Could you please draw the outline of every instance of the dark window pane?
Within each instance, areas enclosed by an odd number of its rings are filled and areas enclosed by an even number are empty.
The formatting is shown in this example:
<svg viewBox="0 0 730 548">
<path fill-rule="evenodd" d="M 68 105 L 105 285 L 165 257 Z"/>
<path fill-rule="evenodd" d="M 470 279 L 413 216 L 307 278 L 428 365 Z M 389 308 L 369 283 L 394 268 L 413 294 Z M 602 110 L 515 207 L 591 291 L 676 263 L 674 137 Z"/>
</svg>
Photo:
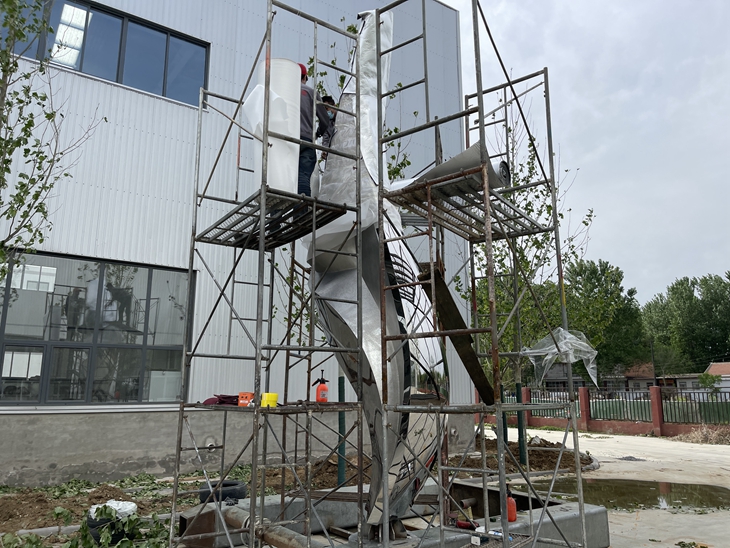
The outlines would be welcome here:
<svg viewBox="0 0 730 548">
<path fill-rule="evenodd" d="M 170 45 L 167 71 L 167 79 L 166 96 L 187 103 L 197 105 L 199 100 L 199 88 L 204 86 L 206 51 L 202 46 L 174 37 L 170 37 Z"/>
<path fill-rule="evenodd" d="M 182 381 L 182 350 L 148 350 L 143 401 L 156 402 L 165 402 L 176 401 L 180 396 Z"/>
<path fill-rule="evenodd" d="M 109 264 L 105 270 L 105 275 L 102 307 L 101 336 L 101 342 L 108 344 L 141 344 L 145 322 L 148 269 L 129 265 Z"/>
<path fill-rule="evenodd" d="M 82 72 L 114 81 L 117 77 L 117 72 L 121 35 L 122 19 L 92 9 L 89 18 L 84 49 Z"/>
<path fill-rule="evenodd" d="M 9 345 L 4 348 L 2 367 L 2 376 L 0 382 L 0 401 L 39 401 L 39 387 L 43 355 L 43 347 L 13 346 Z"/>
<path fill-rule="evenodd" d="M 151 296 L 148 341 L 148 345 L 182 345 L 185 325 L 185 318 L 187 311 L 187 273 L 157 270 L 153 272 Z"/>
<path fill-rule="evenodd" d="M 163 90 L 163 81 L 166 45 L 166 34 L 135 23 L 129 22 L 126 41 L 124 66 L 122 83 L 138 89 L 161 95 Z"/>
<path fill-rule="evenodd" d="M 71 2 L 59 2 L 54 3 L 50 22 L 55 34 L 48 34 L 47 43 L 51 50 L 51 58 L 57 63 L 75 69 L 79 69 L 80 55 L 83 42 L 88 8 L 82 5 Z"/>
<path fill-rule="evenodd" d="M 88 377 L 89 355 L 89 349 L 65 348 L 54 348 L 52 358 L 48 401 L 85 401 L 86 381 Z"/>
<path fill-rule="evenodd" d="M 116 348 L 100 348 L 97 352 L 97 362 L 95 366 L 91 403 L 105 402 L 112 403 L 136 402 L 138 398 L 138 386 L 141 362 L 141 350 Z"/>
</svg>

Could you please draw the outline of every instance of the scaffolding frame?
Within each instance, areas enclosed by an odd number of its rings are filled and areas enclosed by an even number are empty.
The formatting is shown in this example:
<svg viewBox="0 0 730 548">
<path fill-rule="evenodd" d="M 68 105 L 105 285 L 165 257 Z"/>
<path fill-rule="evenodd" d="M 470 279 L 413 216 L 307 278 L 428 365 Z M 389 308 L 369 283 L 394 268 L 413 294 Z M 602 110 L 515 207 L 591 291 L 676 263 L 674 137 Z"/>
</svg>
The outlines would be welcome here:
<svg viewBox="0 0 730 548">
<path fill-rule="evenodd" d="M 249 448 L 252 454 L 250 520 L 241 527 L 203 535 L 176 536 L 173 523 L 170 528 L 170 544 L 223 535 L 233 547 L 233 535 L 244 534 L 261 540 L 269 527 L 302 523 L 309 543 L 318 502 L 325 500 L 354 500 L 352 495 L 335 490 L 323 492 L 312 490 L 312 442 L 317 421 L 315 414 L 331 412 L 355 414 L 354 423 L 349 432 L 338 431 L 338 442 L 328 450 L 345 462 L 344 445 L 355 448 L 358 455 L 357 477 L 358 545 L 363 546 L 364 462 L 362 380 L 354 387 L 358 401 L 321 404 L 310 401 L 288 402 L 291 369 L 305 365 L 308 385 L 314 368 L 312 357 L 321 353 L 344 352 L 354 357 L 361 371 L 362 311 L 358 305 L 357 346 L 332 348 L 314 343 L 316 287 L 308 294 L 302 289 L 312 282 L 312 270 L 297 260 L 295 241 L 309 233 L 315 246 L 317 230 L 349 210 L 356 214 L 357 279 L 362 280 L 360 205 L 331 204 L 269 188 L 267 177 L 268 141 L 273 138 L 300 144 L 304 141 L 269 131 L 270 67 L 266 62 L 264 89 L 264 118 L 261 186 L 252 196 L 239 200 L 238 168 L 235 197 L 214 196 L 207 192 L 234 125 L 240 138 L 253 139 L 239 120 L 241 107 L 262 51 L 270 61 L 275 7 L 313 23 L 315 89 L 318 62 L 357 79 L 356 112 L 360 112 L 359 69 L 353 73 L 317 59 L 317 26 L 356 40 L 356 36 L 276 0 L 267 0 L 267 29 L 239 100 L 202 89 L 200 93 L 195 170 L 194 218 L 190 242 L 188 303 L 194 302 L 193 274 L 197 263 L 202 266 L 220 291 L 196 342 L 186 332 L 184 364 L 184 389 L 189 385 L 192 360 L 199 358 L 246 361 L 254 363 L 254 401 L 260 402 L 261 394 L 269 390 L 271 363 L 281 351 L 285 354 L 284 405 L 279 407 L 220 407 L 180 402 L 173 493 L 173 516 L 178 497 L 187 493 L 179 489 L 182 453 L 195 452 L 210 491 L 215 492 L 187 413 L 193 408 L 219 411 L 223 425 L 222 444 L 207 449 L 221 450 L 219 486 Z M 489 524 L 489 483 L 499 483 L 501 530 L 508 532 L 505 461 L 511 458 L 542 509 L 538 529 L 528 536 L 515 535 L 512 543 L 507 533 L 487 546 L 517 547 L 537 542 L 543 518 L 553 519 L 547 507 L 558 470 L 554 471 L 547 497 L 543 500 L 529 481 L 538 474 L 522 466 L 525 459 L 513 456 L 506 443 L 504 414 L 517 412 L 519 421 L 526 410 L 562 409 L 567 417 L 565 436 L 573 432 L 582 538 L 580 545 L 563 538 L 566 546 L 586 546 L 586 537 L 574 391 L 569 368 L 569 404 L 508 404 L 500 401 L 500 357 L 512 357 L 516 352 L 500 352 L 498 321 L 495 304 L 494 240 L 503 239 L 516 242 L 523 236 L 545 232 L 554 233 L 561 290 L 563 281 L 554 178 L 547 69 L 511 81 L 505 71 L 506 83 L 486 90 L 482 87 L 480 34 L 486 30 L 504 69 L 478 0 L 472 0 L 477 91 L 465 100 L 476 99 L 477 105 L 438 119 L 431 119 L 428 90 L 426 0 L 398 0 L 374 11 L 377 23 L 381 15 L 407 2 L 421 2 L 423 34 L 382 51 L 378 32 L 376 42 L 378 59 L 418 40 L 422 41 L 424 78 L 382 93 L 382 73 L 378 62 L 378 127 L 384 128 L 383 97 L 423 85 L 426 105 L 426 123 L 389 137 L 379 132 L 378 218 L 380 242 L 381 300 L 398 285 L 387 285 L 384 267 L 383 203 L 387 199 L 427 222 L 421 234 L 429 239 L 429 279 L 434 281 L 447 230 L 470 243 L 468 264 L 474 290 L 476 281 L 475 244 L 485 244 L 490 315 L 485 326 L 475 314 L 472 326 L 461 330 L 436 329 L 425 336 L 440 337 L 490 333 L 489 354 L 493 369 L 495 404 L 405 406 L 388 403 L 387 390 L 382 394 L 385 411 L 437 414 L 438 436 L 444 438 L 441 418 L 453 414 L 477 414 L 480 422 L 461 459 L 462 464 L 470 448 L 479 446 L 485 524 Z M 549 176 L 540 162 L 544 180 L 519 187 L 493 189 L 489 185 L 484 96 L 492 91 L 504 92 L 504 108 L 541 84 L 519 94 L 513 86 L 542 76 L 547 116 Z M 439 126 L 462 118 L 467 126 L 471 115 L 479 116 L 480 167 L 425 181 L 405 189 L 386 191 L 384 146 L 390 141 L 433 128 L 435 132 L 435 164 L 439 164 Z M 447 532 L 465 532 L 447 525 L 447 509 L 465 510 L 450 492 L 456 475 L 464 467 L 441 462 L 438 474 L 428 472 L 438 487 L 438 497 L 416 499 L 434 508 L 427 528 L 437 528 L 442 545 Z M 207 180 L 201 185 L 202 126 L 204 109 L 224 116 L 230 122 Z M 534 185 L 549 187 L 553 206 L 553 223 L 545 226 L 509 201 L 509 193 Z M 202 352 L 198 348 L 217 308 L 223 301 L 230 311 L 227 353 Z M 259 485 L 259 470 L 282 469 L 281 512 L 277 520 L 262 521 L 266 476 Z M 250 414 L 253 431 L 232 460 L 226 461 L 226 427 L 230 413 Z M 288 291 L 288 333 L 279 345 L 273 342 L 272 308 L 276 280 L 284 280 Z M 225 281 L 219 281 L 200 250 L 206 245 L 233 248 L 231 267 Z M 286 469 L 292 472 L 299 486 L 292 495 L 306 500 L 303 518 L 283 519 L 287 504 L 284 495 Z M 251 319 L 237 312 L 233 297 L 237 284 L 255 284 L 257 295 L 255 315 Z M 495 416 L 497 439 L 497 470 L 489 470 L 486 464 L 485 417 Z M 387 341 L 406 343 L 414 336 L 386 334 L 385 307 L 381 305 L 382 386 L 387 386 Z M 199 208 L 208 202 L 230 206 L 226 214 L 202 230 L 198 229 Z M 232 329 L 237 323 L 255 347 L 253 356 L 231 354 Z M 245 252 L 257 254 L 257 282 L 240 281 L 235 276 Z M 358 197 L 361 183 L 360 130 L 356 115 L 357 152 L 353 157 L 313 143 L 312 148 L 356 161 Z M 289 244 L 290 262 L 286 274 L 275 268 L 274 253 Z M 281 455 L 281 462 L 270 462 L 267 448 L 272 438 Z M 519 320 L 519 304 L 525 293 L 523 289 L 505 323 Z M 230 116 L 212 104 L 213 98 L 236 106 Z M 430 285 L 433 325 L 437 327 L 435 282 Z M 280 440 L 269 419 L 283 416 L 283 434 Z M 389 530 L 388 497 L 383 497 L 383 531 Z M 388 493 L 388 458 L 383 461 L 383 493 Z M 294 448 L 288 446 L 287 424 L 294 425 Z M 295 466 L 306 463 L 304 481 L 298 478 Z M 299 456 L 298 433 L 304 436 L 304 457 Z M 568 327 L 564 301 L 560 302 L 564 329 Z M 383 413 L 383 435 L 393 428 Z M 253 335 L 245 326 L 245 321 L 256 321 Z M 383 547 L 390 545 L 388 533 L 380 536 Z M 220 503 L 217 510 L 221 524 L 225 524 Z M 359 282 L 356 301 L 361 302 L 362 286 Z M 187 431 L 191 446 L 182 446 Z M 516 286 L 519 274 L 515 268 L 512 273 Z M 406 442 L 404 447 L 418 458 Z"/>
<path fill-rule="evenodd" d="M 184 395 L 189 384 L 193 359 L 204 358 L 254 362 L 254 407 L 227 407 L 180 403 L 178 425 L 172 511 L 174 516 L 178 497 L 191 493 L 181 490 L 180 471 L 183 452 L 194 452 L 213 498 L 215 490 L 188 417 L 190 409 L 204 409 L 220 412 L 222 423 L 222 443 L 205 449 L 221 451 L 218 488 L 248 449 L 252 452 L 250 518 L 242 527 L 230 529 L 222 514 L 220 499 L 215 509 L 223 532 L 176 536 L 173 519 L 170 529 L 170 545 L 175 546 L 186 540 L 197 540 L 225 535 L 227 542 L 233 547 L 233 535 L 262 538 L 266 528 L 300 523 L 309 536 L 313 519 L 318 519 L 316 505 L 329 495 L 312 500 L 312 431 L 322 413 L 349 413 L 355 416 L 349 431 L 337 433 L 337 442 L 329 451 L 328 457 L 349 446 L 358 449 L 363 445 L 362 404 L 342 402 L 289 401 L 289 375 L 292 368 L 305 364 L 307 382 L 311 381 L 312 356 L 340 352 L 350 355 L 360 369 L 361 311 L 361 283 L 357 286 L 358 326 L 357 346 L 333 348 L 315 343 L 313 336 L 315 327 L 314 299 L 317 286 L 311 282 L 311 270 L 296 260 L 296 241 L 310 233 L 315 248 L 317 230 L 349 211 L 356 219 L 351 230 L 356 242 L 354 253 L 336 249 L 326 250 L 332 255 L 352 255 L 356 257 L 358 274 L 362 273 L 359 197 L 355 205 L 335 204 L 270 188 L 267 174 L 269 141 L 275 139 L 303 145 L 304 140 L 277 133 L 269 128 L 269 99 L 271 91 L 271 59 L 273 24 L 277 8 L 308 21 L 314 28 L 314 88 L 318 74 L 317 29 L 324 28 L 356 42 L 357 36 L 276 0 L 267 0 L 267 24 L 265 33 L 240 96 L 235 99 L 204 89 L 200 90 L 195 167 L 194 215 L 190 241 L 189 280 L 193 280 L 196 264 L 201 265 L 217 288 L 218 294 L 196 339 L 186 333 L 184 364 Z M 297 483 L 297 491 L 292 496 L 306 499 L 305 510 L 293 519 L 282 519 L 286 509 L 283 492 L 279 519 L 263 522 L 266 476 L 258 474 L 272 468 L 290 470 Z M 264 55 L 264 119 L 262 136 L 251 135 L 240 120 L 242 106 L 263 51 Z M 260 188 L 245 199 L 239 199 L 239 172 L 252 170 L 240 166 L 241 139 L 259 139 L 262 144 L 262 168 Z M 203 184 L 201 163 L 203 112 L 221 114 L 229 123 L 211 169 Z M 211 182 L 235 126 L 238 135 L 237 166 L 234 196 L 218 196 L 210 192 Z M 229 311 L 227 352 L 215 353 L 200 351 L 200 345 L 221 302 Z M 359 109 L 359 70 L 352 71 L 327 64 L 330 68 L 354 79 L 357 92 L 354 112 L 339 111 L 341 116 L 355 116 L 357 126 L 356 153 L 351 155 L 311 142 L 306 146 L 355 161 L 357 194 L 360 186 L 361 172 L 358 113 Z M 243 413 L 251 418 L 253 431 L 232 460 L 226 460 L 227 426 L 230 413 Z M 260 405 L 262 393 L 269 391 L 272 362 L 280 352 L 285 353 L 285 373 L 284 406 L 264 407 Z M 289 293 L 287 322 L 284 338 L 278 344 L 273 341 L 273 297 L 276 280 L 283 283 Z M 219 280 L 203 256 L 206 246 L 229 247 L 233 252 L 231 266 L 224 280 Z M 235 289 L 241 283 L 256 286 L 256 310 L 253 318 L 239 313 L 234 302 Z M 236 323 L 254 347 L 253 356 L 231 353 L 232 327 Z M 200 208 L 211 203 L 228 207 L 227 212 L 201 231 L 198 227 Z M 245 252 L 257 253 L 257 282 L 236 279 Z M 287 422 L 304 432 L 304 455 L 299 457 L 300 444 L 295 442 L 293 451 L 287 447 Z M 291 261 L 287 272 L 281 272 L 274 258 L 276 251 L 288 244 Z M 364 453 L 359 449 L 354 477 L 358 480 L 358 498 L 362 499 Z M 283 435 L 281 439 L 269 422 L 274 415 L 283 418 Z M 268 462 L 270 439 L 281 456 L 281 462 Z M 236 107 L 231 114 L 213 103 L 215 99 Z M 296 466 L 306 462 L 304 481 L 296 474 Z M 190 283 L 188 294 L 191 304 L 194 298 L 194 286 Z M 245 326 L 247 321 L 256 323 L 253 333 Z M 302 289 L 311 283 L 314 289 L 308 294 Z M 291 334 L 298 329 L 300 337 L 295 342 Z M 357 383 L 356 394 L 362 394 L 362 383 Z M 183 446 L 186 431 L 191 445 Z"/>
</svg>

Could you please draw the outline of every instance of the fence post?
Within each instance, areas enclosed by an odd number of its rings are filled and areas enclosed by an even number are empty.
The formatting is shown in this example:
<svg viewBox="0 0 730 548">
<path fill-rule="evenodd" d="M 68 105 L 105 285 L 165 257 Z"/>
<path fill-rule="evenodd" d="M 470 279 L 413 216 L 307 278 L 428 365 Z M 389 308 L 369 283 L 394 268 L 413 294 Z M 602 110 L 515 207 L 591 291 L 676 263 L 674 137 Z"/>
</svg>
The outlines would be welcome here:
<svg viewBox="0 0 730 548">
<path fill-rule="evenodd" d="M 659 437 L 663 436 L 662 431 L 664 422 L 662 401 L 661 394 L 661 386 L 651 386 L 649 389 L 651 405 L 651 410 L 653 431 L 653 435 Z"/>
<path fill-rule="evenodd" d="M 579 403 L 580 415 L 578 418 L 578 426 L 579 430 L 589 431 L 588 425 L 590 418 L 590 401 L 589 388 L 584 386 L 585 387 L 579 387 Z"/>
<path fill-rule="evenodd" d="M 531 403 L 531 391 L 530 387 L 522 387 L 522 403 Z M 526 427 L 532 426 L 532 412 L 528 410 L 524 412 L 524 417 Z"/>
</svg>

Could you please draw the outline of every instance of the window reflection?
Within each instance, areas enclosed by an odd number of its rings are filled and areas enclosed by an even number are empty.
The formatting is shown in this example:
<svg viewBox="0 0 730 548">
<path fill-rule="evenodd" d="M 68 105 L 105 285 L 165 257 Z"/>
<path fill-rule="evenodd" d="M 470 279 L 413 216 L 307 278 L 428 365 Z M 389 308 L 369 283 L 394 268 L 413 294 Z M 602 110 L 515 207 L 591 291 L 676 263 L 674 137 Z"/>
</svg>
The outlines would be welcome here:
<svg viewBox="0 0 730 548">
<path fill-rule="evenodd" d="M 141 344 L 144 332 L 147 292 L 148 269 L 127 265 L 118 265 L 110 264 L 105 268 L 103 289 L 101 287 L 101 341 L 105 343 L 118 344 Z M 98 285 L 93 288 L 100 291 Z M 87 296 L 87 305 L 91 308 L 95 308 L 88 304 Z M 98 298 L 98 294 L 93 297 Z"/>
<path fill-rule="evenodd" d="M 91 400 L 93 403 L 102 402 L 112 403 L 119 402 L 134 402 L 138 400 L 138 394 L 141 359 L 141 350 L 116 348 L 99 348 L 97 355 L 97 363 L 95 369 Z"/>
<path fill-rule="evenodd" d="M 147 352 L 147 362 L 144 389 L 144 401 L 155 402 L 171 402 L 179 399 L 182 382 L 181 364 L 182 350 L 152 350 Z"/>
<path fill-rule="evenodd" d="M 81 51 L 83 42 L 87 16 L 87 8 L 71 2 L 58 2 L 62 5 L 60 16 L 57 23 L 52 19 L 51 24 L 55 32 L 51 53 L 51 57 L 55 62 L 74 69 L 79 69 Z"/>
<path fill-rule="evenodd" d="M 4 400 L 29 401 L 39 401 L 40 387 L 40 380 L 43 357 L 43 348 L 7 345 L 3 354 L 1 389 L 0 399 Z"/>
<path fill-rule="evenodd" d="M 4 343 L 1 367 L 0 397 L 4 400 L 22 402 L 103 402 L 174 401 L 178 398 L 181 382 L 182 345 L 187 313 L 187 273 L 148 268 L 143 266 L 100 262 L 33 254 L 12 266 L 5 282 L 0 280 L 0 318 L 6 316 L 5 331 L 0 338 Z"/>
<path fill-rule="evenodd" d="M 55 348 L 53 354 L 51 369 L 48 399 L 52 401 L 77 401 L 86 399 L 86 381 L 88 377 L 89 349 L 65 348 Z"/>
<path fill-rule="evenodd" d="M 182 345 L 187 309 L 187 273 L 167 271 L 154 271 L 152 281 L 150 311 L 149 335 L 152 339 L 150 344 L 163 345 Z"/>
</svg>

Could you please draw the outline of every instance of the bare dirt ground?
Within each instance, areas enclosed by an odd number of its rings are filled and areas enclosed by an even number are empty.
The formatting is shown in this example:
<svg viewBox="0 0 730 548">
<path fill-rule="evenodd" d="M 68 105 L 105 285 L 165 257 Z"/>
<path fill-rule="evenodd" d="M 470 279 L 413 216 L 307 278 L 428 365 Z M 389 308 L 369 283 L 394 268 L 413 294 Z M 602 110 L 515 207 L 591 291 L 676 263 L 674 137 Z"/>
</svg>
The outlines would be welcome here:
<svg viewBox="0 0 730 548">
<path fill-rule="evenodd" d="M 156 482 L 151 478 L 146 482 L 142 482 L 145 488 L 138 488 L 133 492 L 129 489 L 124 490 L 118 486 L 109 484 L 60 486 L 55 489 L 13 489 L 0 487 L 0 533 L 62 525 L 62 519 L 54 517 L 54 509 L 60 507 L 69 510 L 73 515 L 73 524 L 80 523 L 85 512 L 94 504 L 103 503 L 110 499 L 137 502 L 139 515 L 164 514 L 171 512 L 170 481 L 161 480 Z M 548 450 L 558 448 L 559 444 L 544 440 L 537 446 L 530 447 L 530 462 L 532 470 L 553 470 L 560 452 Z M 333 488 L 337 486 L 338 471 L 336 457 L 314 463 L 312 484 L 315 489 Z M 281 493 L 282 469 L 268 469 L 266 473 L 266 486 L 269 493 Z M 470 458 L 461 464 L 461 457 L 451 457 L 450 465 L 481 469 L 481 458 Z M 298 489 L 298 484 L 290 470 L 283 470 L 285 491 Z M 345 473 L 350 477 L 349 485 L 356 485 L 355 468 L 357 462 L 355 455 L 347 455 L 351 464 Z M 560 468 L 572 469 L 574 465 L 573 454 L 563 453 Z M 179 506 L 181 510 L 198 504 L 198 497 L 186 497 Z M 191 490 L 202 485 L 203 477 L 187 477 Z M 496 440 L 490 439 L 485 441 L 487 453 L 496 453 Z M 496 459 L 490 458 L 487 466 L 492 469 L 497 469 Z M 304 467 L 298 467 L 297 474 L 301 480 L 305 478 Z M 517 444 L 513 442 L 509 445 L 512 452 L 517 455 Z M 367 480 L 368 468 L 367 463 L 363 471 Z M 511 463 L 508 463 L 508 474 L 512 471 Z M 469 474 L 462 471 L 461 476 Z"/>
</svg>

